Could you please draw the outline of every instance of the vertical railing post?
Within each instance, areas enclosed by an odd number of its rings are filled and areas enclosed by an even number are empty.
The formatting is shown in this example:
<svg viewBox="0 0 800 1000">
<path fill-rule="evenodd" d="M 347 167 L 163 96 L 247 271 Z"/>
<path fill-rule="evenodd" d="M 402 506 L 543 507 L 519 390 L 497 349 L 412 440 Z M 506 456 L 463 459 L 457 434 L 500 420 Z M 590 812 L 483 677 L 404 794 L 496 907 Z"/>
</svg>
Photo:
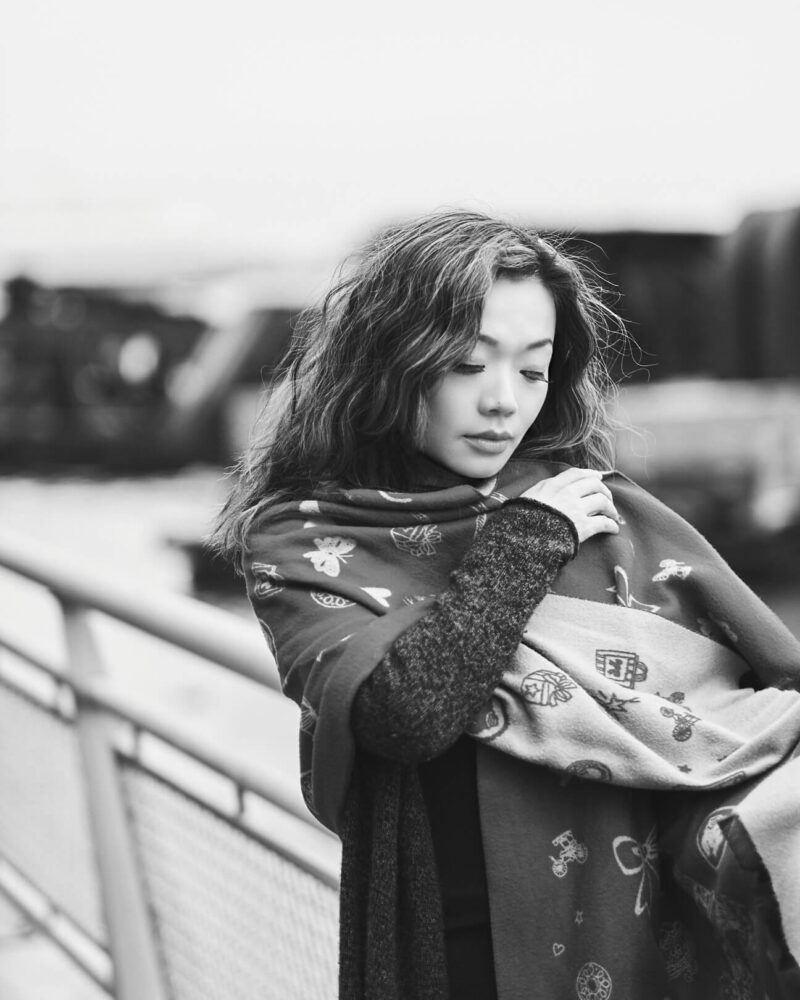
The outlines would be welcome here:
<svg viewBox="0 0 800 1000">
<path fill-rule="evenodd" d="M 102 897 L 114 970 L 116 1000 L 169 1000 L 154 926 L 137 860 L 133 833 L 130 827 L 114 755 L 113 724 L 104 712 L 78 699 L 76 727 L 87 791 L 89 816 L 99 871 Z M 68 671 L 78 682 L 104 674 L 102 659 L 84 606 L 61 599 L 68 657 Z"/>
</svg>

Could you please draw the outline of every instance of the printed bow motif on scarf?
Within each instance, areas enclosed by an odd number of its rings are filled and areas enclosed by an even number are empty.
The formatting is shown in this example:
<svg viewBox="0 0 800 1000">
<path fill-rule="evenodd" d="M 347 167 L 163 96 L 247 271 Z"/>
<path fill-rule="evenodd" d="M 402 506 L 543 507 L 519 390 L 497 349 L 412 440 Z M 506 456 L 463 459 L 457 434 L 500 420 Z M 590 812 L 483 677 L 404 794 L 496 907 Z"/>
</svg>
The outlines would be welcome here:
<svg viewBox="0 0 800 1000">
<path fill-rule="evenodd" d="M 641 874 L 640 882 L 634 907 L 634 911 L 637 916 L 642 915 L 648 908 L 654 895 L 655 885 L 659 879 L 657 867 L 658 853 L 656 843 L 656 827 L 652 828 L 643 844 L 629 836 L 619 836 L 614 839 L 613 848 L 615 859 L 620 869 L 625 875 L 634 876 Z"/>
</svg>

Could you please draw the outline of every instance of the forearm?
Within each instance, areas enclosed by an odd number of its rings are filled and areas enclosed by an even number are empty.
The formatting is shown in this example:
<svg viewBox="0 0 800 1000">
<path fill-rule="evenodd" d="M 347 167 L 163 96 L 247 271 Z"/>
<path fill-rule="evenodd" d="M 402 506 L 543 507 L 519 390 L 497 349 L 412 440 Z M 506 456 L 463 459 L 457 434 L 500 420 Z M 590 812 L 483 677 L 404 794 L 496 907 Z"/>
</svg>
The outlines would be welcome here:
<svg viewBox="0 0 800 1000">
<path fill-rule="evenodd" d="M 546 593 L 559 570 L 577 550 L 577 537 L 569 520 L 551 508 L 525 501 L 511 503 L 498 512 L 480 533 L 433 608 L 397 640 L 359 690 L 353 706 L 352 721 L 356 742 L 372 752 L 393 759 L 411 762 L 427 760 L 444 751 L 460 736 L 467 722 L 498 683 L 517 646 L 530 614 Z"/>
</svg>

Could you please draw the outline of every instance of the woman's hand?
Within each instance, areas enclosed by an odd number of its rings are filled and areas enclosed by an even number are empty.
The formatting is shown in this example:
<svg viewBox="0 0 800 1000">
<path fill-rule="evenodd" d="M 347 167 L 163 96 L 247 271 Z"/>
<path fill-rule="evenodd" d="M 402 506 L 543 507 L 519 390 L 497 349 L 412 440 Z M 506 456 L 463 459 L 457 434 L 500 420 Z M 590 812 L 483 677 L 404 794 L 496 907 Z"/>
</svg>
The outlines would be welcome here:
<svg viewBox="0 0 800 1000">
<path fill-rule="evenodd" d="M 619 533 L 619 516 L 614 506 L 611 492 L 602 480 L 600 472 L 594 470 L 571 468 L 555 476 L 541 481 L 521 495 L 537 500 L 554 508 L 568 517 L 575 525 L 580 543 L 601 532 Z"/>
</svg>

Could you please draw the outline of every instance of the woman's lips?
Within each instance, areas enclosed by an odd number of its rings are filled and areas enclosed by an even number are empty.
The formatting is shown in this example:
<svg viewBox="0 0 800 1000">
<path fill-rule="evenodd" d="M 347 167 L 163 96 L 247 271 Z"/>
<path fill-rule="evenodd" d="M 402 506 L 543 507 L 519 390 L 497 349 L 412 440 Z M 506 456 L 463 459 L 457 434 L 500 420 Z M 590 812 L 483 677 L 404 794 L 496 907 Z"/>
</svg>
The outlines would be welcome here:
<svg viewBox="0 0 800 1000">
<path fill-rule="evenodd" d="M 485 454 L 498 454 L 506 450 L 512 438 L 508 437 L 490 437 L 475 435 L 464 435 L 465 440 L 476 450 Z"/>
</svg>

